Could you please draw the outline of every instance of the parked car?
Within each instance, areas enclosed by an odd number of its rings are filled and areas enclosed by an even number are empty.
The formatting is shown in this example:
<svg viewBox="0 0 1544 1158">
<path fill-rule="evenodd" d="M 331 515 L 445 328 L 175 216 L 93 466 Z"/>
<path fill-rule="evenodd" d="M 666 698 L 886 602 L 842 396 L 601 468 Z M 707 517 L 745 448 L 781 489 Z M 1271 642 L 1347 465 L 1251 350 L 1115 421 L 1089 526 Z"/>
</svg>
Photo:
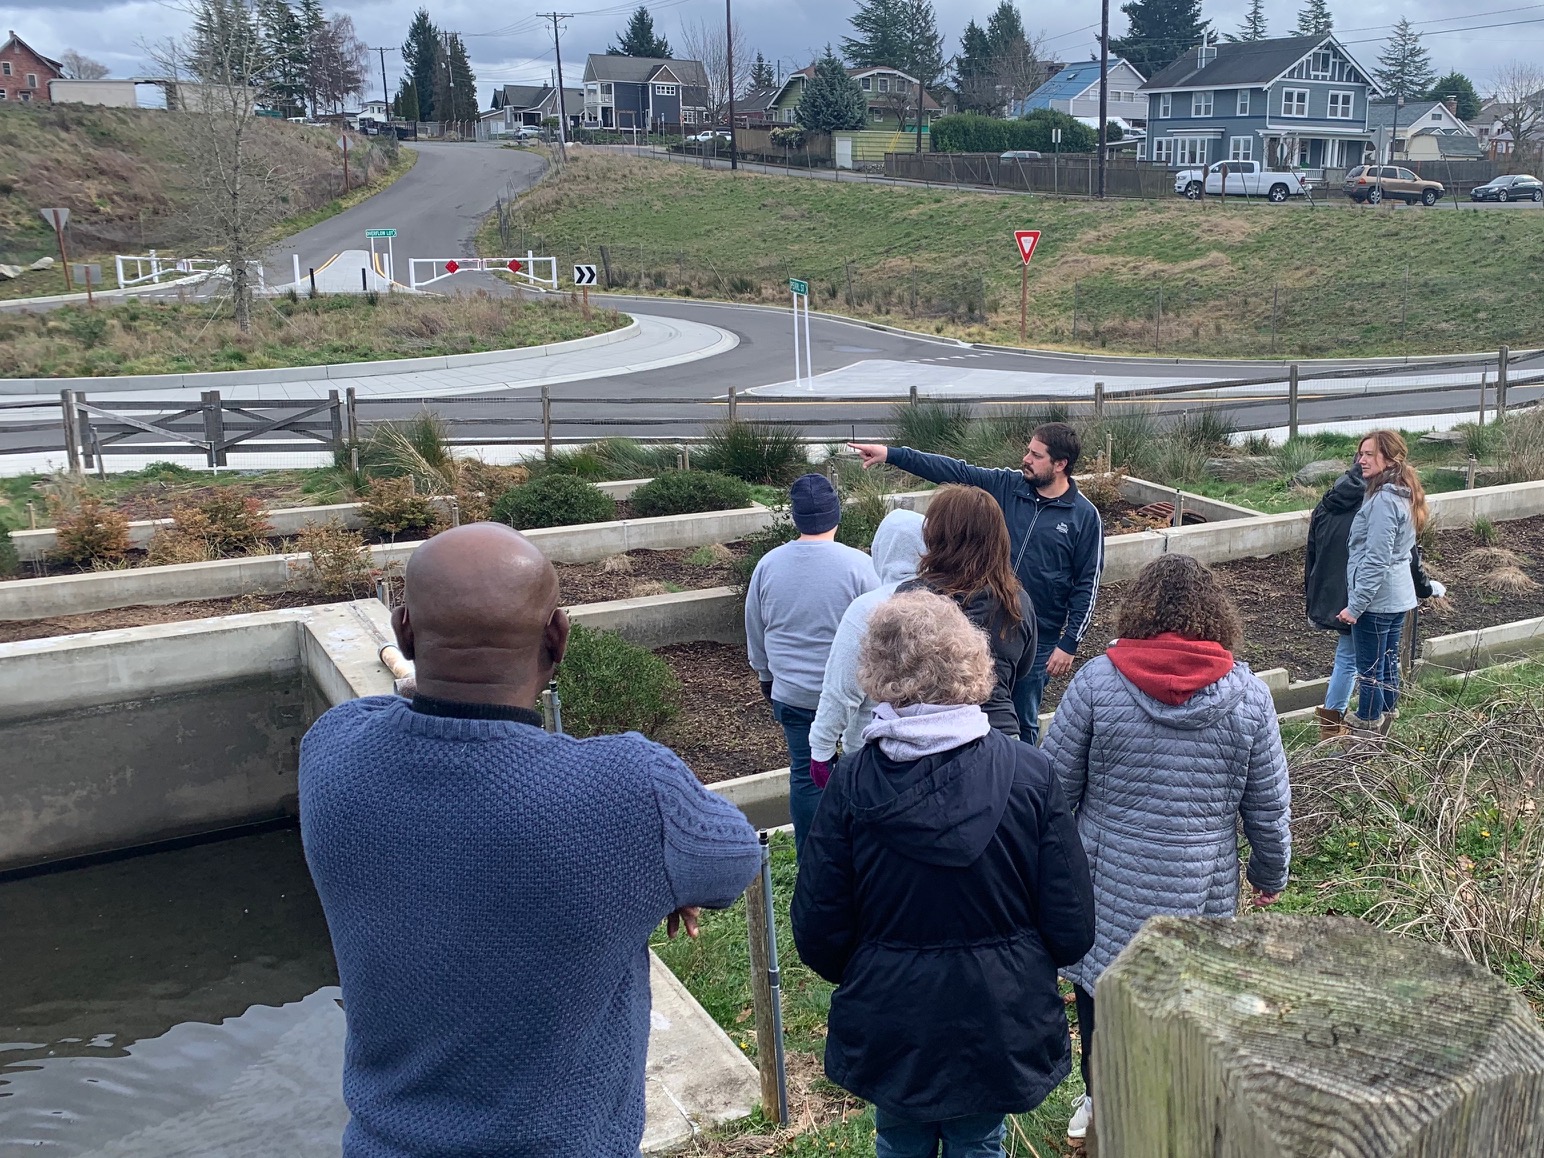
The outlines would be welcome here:
<svg viewBox="0 0 1544 1158">
<path fill-rule="evenodd" d="M 1292 196 L 1305 196 L 1309 191 L 1309 182 L 1301 173 L 1264 168 L 1259 162 L 1243 160 L 1227 160 L 1214 163 L 1206 169 L 1188 169 L 1177 171 L 1173 190 L 1194 201 L 1203 195 L 1264 196 L 1274 203 L 1282 203 Z"/>
<path fill-rule="evenodd" d="M 1003 152 L 1000 156 L 1000 162 L 1007 163 L 1038 160 L 1042 159 L 1042 153 L 1034 150 L 1012 150 Z"/>
<path fill-rule="evenodd" d="M 1385 165 L 1359 165 L 1348 171 L 1342 187 L 1346 195 L 1358 203 L 1378 204 L 1386 199 L 1402 200 L 1410 204 L 1420 203 L 1432 207 L 1446 192 L 1441 182 L 1421 178 L 1407 168 Z"/>
<path fill-rule="evenodd" d="M 545 137 L 544 131 L 539 127 L 531 125 L 521 125 L 514 129 L 512 136 L 518 140 L 539 140 Z"/>
<path fill-rule="evenodd" d="M 713 129 L 700 132 L 694 136 L 694 140 L 701 142 L 710 142 L 716 139 L 728 140 L 732 137 L 727 129 Z"/>
<path fill-rule="evenodd" d="M 1531 200 L 1537 202 L 1544 201 L 1544 183 L 1529 174 L 1499 176 L 1471 190 L 1470 196 L 1473 201 L 1497 201 L 1501 202 Z"/>
</svg>

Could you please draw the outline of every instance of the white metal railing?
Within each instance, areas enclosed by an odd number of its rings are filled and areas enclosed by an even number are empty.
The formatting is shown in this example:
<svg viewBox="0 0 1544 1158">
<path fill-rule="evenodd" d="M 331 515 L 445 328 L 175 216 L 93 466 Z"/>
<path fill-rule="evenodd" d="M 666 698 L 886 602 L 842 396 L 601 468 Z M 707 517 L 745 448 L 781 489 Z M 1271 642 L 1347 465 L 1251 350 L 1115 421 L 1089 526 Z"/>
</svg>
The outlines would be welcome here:
<svg viewBox="0 0 1544 1158">
<path fill-rule="evenodd" d="M 555 257 L 535 255 L 529 251 L 524 257 L 462 257 L 447 259 L 413 258 L 409 260 L 410 288 L 415 291 L 461 273 L 476 272 L 494 272 L 510 274 L 523 283 L 556 290 L 558 286 L 557 262 Z M 538 273 L 538 269 L 545 269 L 545 274 Z"/>
<path fill-rule="evenodd" d="M 115 270 L 119 289 L 141 285 L 161 284 L 163 279 L 177 280 L 195 277 L 206 280 L 210 277 L 228 275 L 228 268 L 222 260 L 207 258 L 181 258 L 160 254 L 152 248 L 147 255 L 115 255 Z M 267 287 L 261 262 L 252 262 L 249 267 L 255 274 L 260 290 Z"/>
</svg>

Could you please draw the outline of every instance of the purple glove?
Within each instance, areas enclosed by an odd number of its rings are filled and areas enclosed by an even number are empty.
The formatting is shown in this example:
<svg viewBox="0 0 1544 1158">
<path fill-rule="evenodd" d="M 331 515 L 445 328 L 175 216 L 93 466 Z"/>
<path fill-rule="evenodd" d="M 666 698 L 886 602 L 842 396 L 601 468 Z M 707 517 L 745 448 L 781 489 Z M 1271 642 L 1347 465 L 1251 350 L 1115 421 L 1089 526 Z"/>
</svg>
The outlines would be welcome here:
<svg viewBox="0 0 1544 1158">
<path fill-rule="evenodd" d="M 826 786 L 830 777 L 833 761 L 824 761 L 812 759 L 810 763 L 810 772 L 812 781 L 816 787 L 823 790 Z"/>
</svg>

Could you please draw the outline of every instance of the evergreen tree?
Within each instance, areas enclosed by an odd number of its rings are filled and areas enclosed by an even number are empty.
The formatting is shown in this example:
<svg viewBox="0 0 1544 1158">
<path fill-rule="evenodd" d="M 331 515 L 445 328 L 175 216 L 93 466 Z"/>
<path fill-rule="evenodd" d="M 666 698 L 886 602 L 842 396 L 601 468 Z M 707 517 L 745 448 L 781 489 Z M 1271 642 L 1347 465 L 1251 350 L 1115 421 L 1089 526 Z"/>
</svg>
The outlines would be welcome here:
<svg viewBox="0 0 1544 1158">
<path fill-rule="evenodd" d="M 1297 35 L 1322 35 L 1330 33 L 1333 28 L 1333 17 L 1328 7 L 1327 0 L 1308 0 L 1298 15 L 1296 30 Z"/>
<path fill-rule="evenodd" d="M 1437 78 L 1428 53 L 1422 44 L 1421 34 L 1415 31 L 1408 18 L 1401 17 L 1378 60 L 1378 66 L 1373 71 L 1379 85 L 1387 95 L 1412 97 L 1429 91 Z"/>
<path fill-rule="evenodd" d="M 990 41 L 985 31 L 971 18 L 961 37 L 960 50 L 953 62 L 953 80 L 959 111 L 993 115 L 1001 111 L 1001 101 L 998 95 Z"/>
<path fill-rule="evenodd" d="M 1438 79 L 1426 94 L 1427 99 L 1447 101 L 1456 97 L 1458 119 L 1468 122 L 1477 117 L 1481 107 L 1481 102 L 1472 83 L 1464 74 L 1454 71 Z"/>
<path fill-rule="evenodd" d="M 187 68 L 196 82 L 203 83 L 206 76 L 229 77 L 228 83 L 265 85 L 270 68 L 253 11 L 247 5 L 246 0 L 202 0 L 197 7 L 190 37 L 184 50 Z"/>
<path fill-rule="evenodd" d="M 848 75 L 842 63 L 833 53 L 828 43 L 822 57 L 816 64 L 813 77 L 806 81 L 796 113 L 797 122 L 807 130 L 831 132 L 861 129 L 867 125 L 868 105 L 866 96 L 856 81 Z"/>
<path fill-rule="evenodd" d="M 447 119 L 458 122 L 468 122 L 477 120 L 479 109 L 476 93 L 476 81 L 464 43 L 459 33 L 450 33 L 447 40 L 446 53 L 451 89 L 451 111 Z"/>
<path fill-rule="evenodd" d="M 426 9 L 420 8 L 415 14 L 401 49 L 407 78 L 413 82 L 419 120 L 430 121 L 435 120 L 435 73 L 440 50 L 441 34 L 432 22 Z"/>
<path fill-rule="evenodd" d="M 435 45 L 432 59 L 433 69 L 429 91 L 432 95 L 432 120 L 443 123 L 454 120 L 454 102 L 453 79 L 448 60 L 447 36 L 442 32 Z M 421 107 L 424 103 L 422 93 L 420 97 Z"/>
<path fill-rule="evenodd" d="M 633 13 L 626 28 L 619 37 L 618 42 L 607 49 L 607 54 L 632 57 L 662 59 L 672 59 L 672 50 L 667 40 L 655 33 L 652 17 L 645 6 L 640 5 Z"/>
<path fill-rule="evenodd" d="M 326 67 L 324 61 L 327 32 L 327 20 L 319 0 L 297 0 L 295 17 L 298 24 L 303 45 L 303 57 L 302 62 L 307 98 L 313 114 L 319 112 L 318 91 L 323 82 L 320 74 Z"/>
<path fill-rule="evenodd" d="M 1263 0 L 1250 0 L 1249 8 L 1237 34 L 1225 34 L 1225 39 L 1234 43 L 1259 41 L 1268 38 L 1267 22 L 1263 10 Z M 1322 0 L 1310 0 L 1311 3 L 1322 3 Z"/>
<path fill-rule="evenodd" d="M 1195 50 L 1209 30 L 1209 21 L 1201 20 L 1201 0 L 1129 0 L 1120 8 L 1129 20 L 1126 38 L 1111 41 L 1110 53 L 1121 57 L 1145 76 L 1151 77 L 1187 51 Z"/>
<path fill-rule="evenodd" d="M 263 48 L 271 70 L 268 79 L 272 108 L 286 117 L 301 116 L 306 112 L 307 82 L 307 48 L 303 31 L 294 11 L 285 0 L 260 0 L 256 14 Z"/>
<path fill-rule="evenodd" d="M 399 88 L 393 100 L 392 115 L 399 119 L 416 122 L 421 119 L 419 115 L 419 103 L 416 85 L 410 77 L 403 77 L 399 82 Z"/>
<path fill-rule="evenodd" d="M 924 105 L 928 88 L 937 82 L 944 73 L 943 38 L 937 27 L 936 14 L 931 0 L 909 0 L 906 23 L 907 61 L 897 67 L 915 78 L 918 82 L 916 92 L 902 94 L 911 101 L 911 112 L 916 118 L 916 152 L 922 152 L 923 127 L 925 122 Z M 902 109 L 901 121 L 904 126 L 906 109 Z"/>
<path fill-rule="evenodd" d="M 1043 82 L 1046 71 L 1038 59 L 1036 47 L 1026 34 L 1019 11 L 1010 0 L 1002 0 L 989 18 L 986 29 L 992 71 L 998 99 L 1003 103 L 1026 96 Z"/>
<path fill-rule="evenodd" d="M 770 62 L 758 51 L 753 64 L 750 76 L 750 89 L 766 89 L 775 87 L 777 83 L 775 72 Z"/>
<path fill-rule="evenodd" d="M 855 68 L 886 67 L 905 69 L 904 63 L 912 51 L 908 41 L 910 0 L 859 0 L 858 9 L 849 20 L 855 35 L 841 38 L 841 52 L 848 65 Z"/>
</svg>

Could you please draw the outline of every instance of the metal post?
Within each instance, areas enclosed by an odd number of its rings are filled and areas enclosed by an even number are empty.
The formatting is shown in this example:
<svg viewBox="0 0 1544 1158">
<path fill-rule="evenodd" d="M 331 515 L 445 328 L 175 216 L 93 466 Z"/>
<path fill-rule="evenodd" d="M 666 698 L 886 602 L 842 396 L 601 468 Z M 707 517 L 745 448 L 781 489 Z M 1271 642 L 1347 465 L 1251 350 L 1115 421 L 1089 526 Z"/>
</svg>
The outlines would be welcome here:
<svg viewBox="0 0 1544 1158">
<path fill-rule="evenodd" d="M 1098 196 L 1101 200 L 1107 195 L 1107 174 L 1108 80 L 1109 22 L 1109 0 L 1101 0 L 1100 67 L 1098 144 Z"/>
<path fill-rule="evenodd" d="M 1466 474 L 1466 489 L 1472 490 L 1475 486 L 1477 467 L 1477 459 L 1474 454 L 1470 454 L 1467 459 Z"/>
<path fill-rule="evenodd" d="M 809 387 L 812 391 L 814 387 L 814 378 L 811 345 L 809 310 L 809 294 L 803 296 L 804 322 L 805 367 L 809 382 Z"/>
<path fill-rule="evenodd" d="M 77 478 L 82 474 L 79 443 L 76 435 L 75 406 L 75 396 L 72 390 L 61 390 L 60 395 L 63 433 L 67 458 L 68 473 Z"/>
<path fill-rule="evenodd" d="M 1101 381 L 1094 383 L 1094 394 L 1093 399 L 1095 421 L 1102 421 L 1105 413 L 1105 384 Z"/>
<path fill-rule="evenodd" d="M 75 402 L 76 436 L 77 445 L 80 449 L 84 468 L 91 469 L 95 463 L 92 451 L 95 442 L 90 415 L 82 406 L 86 401 L 86 395 L 78 392 L 74 397 Z"/>
<path fill-rule="evenodd" d="M 543 385 L 541 389 L 541 410 L 544 448 L 544 457 L 550 461 L 552 457 L 551 399 L 549 386 Z"/>
<path fill-rule="evenodd" d="M 1271 317 L 1271 354 L 1276 353 L 1277 335 L 1277 325 L 1279 298 L 1279 284 L 1273 287 L 1273 295 Z"/>
<path fill-rule="evenodd" d="M 315 271 L 314 267 L 308 269 L 309 282 L 310 286 L 310 297 L 314 299 L 317 295 Z"/>
<path fill-rule="evenodd" d="M 736 420 L 737 398 L 737 388 L 732 385 L 728 387 L 727 404 L 727 420 L 732 425 Z"/>
<path fill-rule="evenodd" d="M 301 280 L 299 255 L 296 253 L 292 253 L 293 271 L 293 282 L 297 287 Z"/>
<path fill-rule="evenodd" d="M 1182 491 L 1176 488 L 1174 495 L 1172 527 L 1177 528 L 1183 526 L 1184 506 L 1184 496 Z"/>
<path fill-rule="evenodd" d="M 1020 341 L 1023 346 L 1027 341 L 1027 271 L 1028 263 L 1021 261 L 1021 294 Z"/>
<path fill-rule="evenodd" d="M 1289 439 L 1297 439 L 1299 430 L 1299 365 L 1294 363 L 1289 366 L 1288 389 L 1288 421 Z"/>
<path fill-rule="evenodd" d="M 1509 372 L 1509 349 L 1508 345 L 1502 345 L 1499 350 L 1498 357 L 1498 374 L 1496 390 L 1496 416 L 1498 422 L 1504 419 L 1508 402 L 1507 400 Z"/>
<path fill-rule="evenodd" d="M 1076 340 L 1078 332 L 1078 321 L 1080 301 L 1080 281 L 1075 279 L 1074 286 L 1074 296 L 1072 320 L 1072 339 Z"/>
<path fill-rule="evenodd" d="M 802 384 L 802 378 L 800 374 L 800 366 L 801 350 L 799 338 L 799 302 L 797 293 L 791 293 L 793 309 L 793 336 L 795 360 L 794 367 L 794 381 L 796 386 Z"/>
<path fill-rule="evenodd" d="M 105 456 L 101 453 L 100 444 L 97 433 L 93 428 L 90 434 L 91 440 L 90 444 L 96 460 L 96 467 L 98 479 L 102 481 L 106 481 L 105 462 Z"/>
<path fill-rule="evenodd" d="M 1155 351 L 1161 351 L 1161 328 L 1163 301 L 1162 285 L 1160 281 L 1157 288 L 1155 331 Z"/>
<path fill-rule="evenodd" d="M 788 1112 L 780 998 L 780 977 L 777 959 L 768 834 L 760 832 L 761 874 L 745 892 L 753 1002 L 756 1026 L 763 1116 L 778 1124 L 787 1123 Z"/>
</svg>

